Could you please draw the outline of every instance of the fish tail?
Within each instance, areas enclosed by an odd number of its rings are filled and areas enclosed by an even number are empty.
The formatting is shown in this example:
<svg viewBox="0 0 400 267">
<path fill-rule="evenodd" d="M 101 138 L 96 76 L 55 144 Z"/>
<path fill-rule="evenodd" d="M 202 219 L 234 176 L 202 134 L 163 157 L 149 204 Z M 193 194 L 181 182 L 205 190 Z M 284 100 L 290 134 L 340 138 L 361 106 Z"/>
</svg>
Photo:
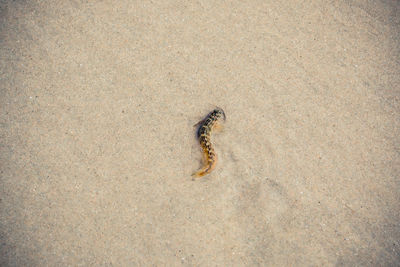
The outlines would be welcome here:
<svg viewBox="0 0 400 267">
<path fill-rule="evenodd" d="M 217 162 L 216 158 L 213 159 L 208 161 L 206 165 L 201 169 L 198 171 L 192 174 L 193 177 L 198 178 L 206 175 L 210 173 L 215 167 Z"/>
</svg>

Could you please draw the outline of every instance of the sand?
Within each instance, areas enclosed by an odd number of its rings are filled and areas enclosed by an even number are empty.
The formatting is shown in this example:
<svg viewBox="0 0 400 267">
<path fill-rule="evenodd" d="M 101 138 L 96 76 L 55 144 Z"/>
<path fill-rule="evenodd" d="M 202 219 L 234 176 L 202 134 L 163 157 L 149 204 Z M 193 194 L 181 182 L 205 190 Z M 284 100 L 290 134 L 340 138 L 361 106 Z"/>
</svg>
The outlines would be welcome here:
<svg viewBox="0 0 400 267">
<path fill-rule="evenodd" d="M 129 1 L 36 1 L 1 1 L 1 84 L 0 114 L 1 132 L 0 162 L 1 170 L 0 205 L 1 266 L 394 266 L 400 263 L 400 87 L 399 38 L 400 6 L 398 1 Z M 223 130 L 212 136 L 219 159 L 217 167 L 209 176 L 193 181 L 190 175 L 201 166 L 201 152 L 193 126 L 216 106 L 224 108 L 227 118 Z"/>
</svg>

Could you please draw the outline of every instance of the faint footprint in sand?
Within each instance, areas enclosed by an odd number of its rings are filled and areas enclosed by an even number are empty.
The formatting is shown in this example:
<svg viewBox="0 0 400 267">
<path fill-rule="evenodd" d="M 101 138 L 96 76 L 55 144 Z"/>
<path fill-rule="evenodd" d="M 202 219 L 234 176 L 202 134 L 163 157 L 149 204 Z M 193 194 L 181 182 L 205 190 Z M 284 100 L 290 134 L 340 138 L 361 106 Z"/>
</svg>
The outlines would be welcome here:
<svg viewBox="0 0 400 267">
<path fill-rule="evenodd" d="M 280 231 L 284 225 L 282 221 L 289 220 L 291 216 L 290 211 L 294 202 L 285 186 L 282 184 L 277 176 L 274 166 L 274 155 L 273 148 L 268 144 L 263 146 L 270 149 L 267 153 L 262 154 L 252 146 L 245 142 L 240 143 L 231 137 L 223 140 L 221 154 L 224 159 L 224 165 L 221 174 L 228 184 L 233 188 L 231 202 L 234 206 L 236 221 L 239 229 L 242 229 L 241 236 L 246 242 L 250 242 L 248 248 L 263 250 L 270 245 L 271 240 L 278 238 L 274 233 Z M 228 142 L 228 139 L 235 141 Z"/>
</svg>

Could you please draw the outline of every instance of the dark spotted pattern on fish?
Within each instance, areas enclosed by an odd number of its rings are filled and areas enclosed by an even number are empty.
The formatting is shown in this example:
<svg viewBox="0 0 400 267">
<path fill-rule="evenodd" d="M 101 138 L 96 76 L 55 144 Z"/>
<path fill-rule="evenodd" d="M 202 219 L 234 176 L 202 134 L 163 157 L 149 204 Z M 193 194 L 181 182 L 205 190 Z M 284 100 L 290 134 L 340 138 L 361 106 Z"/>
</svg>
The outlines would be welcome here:
<svg viewBox="0 0 400 267">
<path fill-rule="evenodd" d="M 191 176 L 200 177 L 210 173 L 216 166 L 217 158 L 215 151 L 211 142 L 211 133 L 214 127 L 221 119 L 226 120 L 225 112 L 220 108 L 216 108 L 211 112 L 207 115 L 205 119 L 199 122 L 200 125 L 197 132 L 197 136 L 200 144 L 203 150 L 204 158 L 204 166 L 198 171 Z"/>
</svg>

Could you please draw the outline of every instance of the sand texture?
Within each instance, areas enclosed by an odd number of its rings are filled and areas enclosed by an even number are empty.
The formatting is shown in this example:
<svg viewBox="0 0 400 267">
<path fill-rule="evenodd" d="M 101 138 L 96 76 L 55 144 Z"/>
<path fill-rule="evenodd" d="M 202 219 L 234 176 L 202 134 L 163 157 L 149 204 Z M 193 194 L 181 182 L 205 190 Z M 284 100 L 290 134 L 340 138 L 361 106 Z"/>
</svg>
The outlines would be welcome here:
<svg viewBox="0 0 400 267">
<path fill-rule="evenodd" d="M 182 1 L 164 0 L 142 1 L 22 1 L 2 0 L 0 4 L 0 56 L 1 60 L 0 135 L 0 266 L 400 266 L 400 2 L 387 0 L 367 1 Z M 202 156 L 193 126 L 216 106 L 224 108 L 227 118 L 222 131 L 211 136 L 219 159 L 216 169 L 202 179 L 192 180 L 191 174 L 200 168 Z"/>
</svg>

